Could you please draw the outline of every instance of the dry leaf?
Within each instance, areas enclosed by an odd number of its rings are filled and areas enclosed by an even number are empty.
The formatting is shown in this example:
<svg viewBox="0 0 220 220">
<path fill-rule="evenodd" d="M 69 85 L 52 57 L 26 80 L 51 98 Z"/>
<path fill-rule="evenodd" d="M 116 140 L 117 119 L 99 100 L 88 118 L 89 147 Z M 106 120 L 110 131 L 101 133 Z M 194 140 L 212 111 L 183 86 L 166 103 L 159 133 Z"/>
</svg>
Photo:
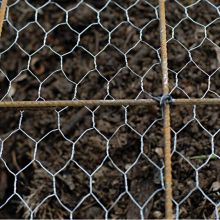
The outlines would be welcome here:
<svg viewBox="0 0 220 220">
<path fill-rule="evenodd" d="M 220 182 L 218 181 L 216 181 L 212 183 L 211 189 L 212 191 L 216 191 L 220 190 Z"/>
</svg>

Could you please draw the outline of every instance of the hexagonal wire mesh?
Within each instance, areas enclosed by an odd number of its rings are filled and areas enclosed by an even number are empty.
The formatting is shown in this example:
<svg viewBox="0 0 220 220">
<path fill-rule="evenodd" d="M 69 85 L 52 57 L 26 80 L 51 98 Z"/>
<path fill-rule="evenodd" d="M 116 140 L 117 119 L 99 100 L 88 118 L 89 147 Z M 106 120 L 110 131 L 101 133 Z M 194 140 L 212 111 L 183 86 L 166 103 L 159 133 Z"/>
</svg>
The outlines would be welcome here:
<svg viewBox="0 0 220 220">
<path fill-rule="evenodd" d="M 138 105 L 136 106 L 103 106 L 76 108 L 71 107 L 36 110 L 0 110 L 1 120 L 0 129 L 1 159 L 0 218 L 160 218 L 164 218 L 164 159 L 163 112 L 158 105 L 147 106 Z M 0 101 L 81 100 L 155 99 L 163 93 L 161 66 L 159 23 L 160 23 L 158 2 L 153 0 L 112 1 L 108 0 L 95 1 L 91 0 L 72 1 L 48 0 L 33 1 L 29 0 L 9 0 L 0 43 Z M 219 106 L 186 106 L 171 106 L 173 189 L 173 202 L 176 218 L 219 218 L 220 197 L 219 154 L 218 138 L 219 134 Z M 219 2 L 212 0 L 168 1 L 166 3 L 168 62 L 170 94 L 175 98 L 219 98 L 218 72 L 220 64 L 218 35 L 219 13 Z"/>
</svg>

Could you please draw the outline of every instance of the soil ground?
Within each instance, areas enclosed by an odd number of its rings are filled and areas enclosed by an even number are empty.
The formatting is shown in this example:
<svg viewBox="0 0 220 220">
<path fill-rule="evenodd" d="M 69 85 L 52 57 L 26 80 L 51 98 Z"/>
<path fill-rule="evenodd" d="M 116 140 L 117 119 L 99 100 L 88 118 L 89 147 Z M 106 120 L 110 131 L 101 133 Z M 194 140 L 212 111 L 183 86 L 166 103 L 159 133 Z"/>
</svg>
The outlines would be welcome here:
<svg viewBox="0 0 220 220">
<path fill-rule="evenodd" d="M 33 210 L 41 203 L 40 207 L 34 212 L 33 217 L 43 219 L 62 219 L 71 217 L 67 209 L 74 210 L 72 218 L 102 218 L 106 217 L 104 208 L 108 210 L 108 218 L 119 219 L 141 219 L 140 210 L 141 205 L 144 218 L 161 219 L 165 215 L 164 205 L 165 201 L 163 184 L 163 136 L 162 132 L 163 124 L 161 107 L 155 105 L 151 107 L 142 106 L 82 108 L 10 110 L 0 108 L 0 142 L 1 146 L 0 175 L 0 205 L 6 204 L 0 209 L 0 218 L 31 218 L 27 205 Z M 136 2 L 132 0 L 124 1 L 116 0 L 109 3 L 105 0 L 86 0 L 78 6 L 79 1 L 57 0 L 44 6 L 46 0 L 35 1 L 9 0 L 10 8 L 3 29 L 3 35 L 0 41 L 0 100 L 55 100 L 78 99 L 132 99 L 156 97 L 162 94 L 161 74 L 159 54 L 160 45 L 158 11 L 157 1 L 152 0 Z M 215 205 L 220 202 L 219 192 L 220 188 L 220 136 L 218 132 L 220 128 L 220 106 L 171 106 L 173 180 L 174 212 L 178 218 L 192 219 L 205 218 L 211 219 L 215 217 Z M 215 98 L 220 96 L 219 73 L 220 62 L 219 35 L 220 28 L 217 9 L 218 1 L 202 1 L 187 9 L 188 17 L 184 10 L 196 1 L 180 1 L 182 6 L 175 1 L 167 0 L 167 27 L 170 85 L 171 95 L 175 98 Z M 38 9 L 37 22 L 34 22 L 36 9 Z M 66 23 L 66 10 L 68 10 L 68 27 Z"/>
</svg>

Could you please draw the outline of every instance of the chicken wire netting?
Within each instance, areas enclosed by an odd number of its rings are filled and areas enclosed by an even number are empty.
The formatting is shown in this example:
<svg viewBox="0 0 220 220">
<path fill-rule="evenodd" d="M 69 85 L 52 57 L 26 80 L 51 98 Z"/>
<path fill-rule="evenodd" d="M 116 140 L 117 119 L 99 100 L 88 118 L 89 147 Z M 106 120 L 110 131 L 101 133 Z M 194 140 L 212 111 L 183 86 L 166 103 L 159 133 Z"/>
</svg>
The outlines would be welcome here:
<svg viewBox="0 0 220 220">
<path fill-rule="evenodd" d="M 7 218 L 141 218 L 164 218 L 165 189 L 164 182 L 164 162 L 163 111 L 159 105 L 150 106 L 104 106 L 75 108 L 69 107 L 61 108 L 17 110 L 0 109 L 0 122 L 0 218 Z M 160 50 L 159 12 L 158 1 L 154 0 L 142 1 L 131 0 L 127 1 L 88 0 L 80 1 L 56 0 L 52 1 L 9 0 L 0 43 L 0 97 L 1 101 L 40 100 L 143 99 L 152 98 L 156 99 L 162 95 L 162 82 Z M 219 118 L 220 106 L 171 106 L 173 189 L 174 214 L 176 218 L 219 218 L 220 200 L 220 159 L 219 135 L 220 123 Z M 218 98 L 220 94 L 219 79 L 220 54 L 219 45 L 219 1 L 175 1 L 167 0 L 166 5 L 168 60 L 170 94 L 175 98 Z"/>
</svg>

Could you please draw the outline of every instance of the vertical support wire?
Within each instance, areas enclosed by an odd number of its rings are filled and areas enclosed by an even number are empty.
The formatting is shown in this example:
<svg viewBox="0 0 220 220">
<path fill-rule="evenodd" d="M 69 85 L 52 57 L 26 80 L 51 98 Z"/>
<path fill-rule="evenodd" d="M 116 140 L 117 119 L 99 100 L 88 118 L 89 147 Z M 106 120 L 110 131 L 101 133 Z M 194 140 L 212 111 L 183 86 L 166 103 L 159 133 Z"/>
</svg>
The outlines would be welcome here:
<svg viewBox="0 0 220 220">
<path fill-rule="evenodd" d="M 171 138 L 170 117 L 170 107 L 169 103 L 165 102 L 163 106 L 164 110 L 164 141 L 165 169 L 165 215 L 166 219 L 173 219 L 172 200 L 172 174 L 171 153 Z M 159 9 L 160 17 L 160 30 L 161 52 L 161 66 L 162 70 L 163 86 L 163 94 L 164 96 L 168 94 L 169 93 L 168 72 L 167 44 L 166 37 L 166 28 L 165 7 L 165 0 L 159 0 L 159 5 L 160 11 Z"/>
<path fill-rule="evenodd" d="M 0 37 L 1 37 L 3 25 L 3 23 L 5 15 L 7 4 L 7 0 L 2 0 L 2 2 L 0 10 Z"/>
</svg>

